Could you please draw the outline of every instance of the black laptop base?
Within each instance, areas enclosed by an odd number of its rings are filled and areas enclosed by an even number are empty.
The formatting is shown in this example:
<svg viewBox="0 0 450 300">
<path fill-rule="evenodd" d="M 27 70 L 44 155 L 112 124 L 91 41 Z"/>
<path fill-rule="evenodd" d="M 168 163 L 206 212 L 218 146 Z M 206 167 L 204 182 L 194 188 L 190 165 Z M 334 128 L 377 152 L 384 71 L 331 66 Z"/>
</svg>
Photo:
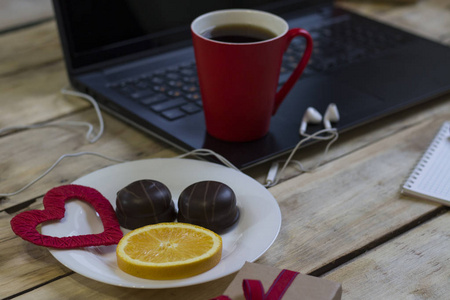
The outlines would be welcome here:
<svg viewBox="0 0 450 300">
<path fill-rule="evenodd" d="M 239 168 L 246 168 L 291 151 L 300 140 L 299 128 L 304 111 L 311 105 L 323 113 L 330 102 L 337 104 L 341 118 L 335 126 L 342 132 L 433 98 L 450 91 L 450 49 L 440 44 L 426 40 L 340 9 L 328 6 L 320 8 L 320 12 L 293 17 L 294 13 L 283 15 L 293 27 L 304 27 L 311 32 L 317 44 L 311 63 L 272 119 L 269 133 L 260 140 L 243 143 L 231 143 L 218 140 L 208 135 L 205 128 L 201 104 L 198 98 L 179 100 L 182 96 L 166 90 L 160 91 L 171 103 L 165 112 L 163 102 L 154 102 L 147 99 L 133 99 L 116 89 L 121 82 L 134 81 L 140 77 L 151 78 L 155 75 L 170 74 L 172 70 L 183 68 L 194 61 L 192 48 L 189 46 L 162 54 L 92 71 L 73 74 L 69 77 L 74 87 L 94 96 L 104 108 L 126 121 L 151 134 L 185 151 L 201 148 L 208 148 L 222 155 Z M 290 55 L 301 52 L 302 42 L 298 41 L 292 46 L 299 48 L 287 52 L 282 67 L 289 72 Z M 176 109 L 185 110 L 182 118 L 176 114 Z M 309 130 L 320 130 L 322 126 L 309 126 Z M 150 93 L 153 98 L 158 93 Z M 181 104 L 177 108 L 171 104 Z M 284 78 L 282 73 L 280 83 Z M 165 84 L 170 88 L 170 82 Z"/>
</svg>

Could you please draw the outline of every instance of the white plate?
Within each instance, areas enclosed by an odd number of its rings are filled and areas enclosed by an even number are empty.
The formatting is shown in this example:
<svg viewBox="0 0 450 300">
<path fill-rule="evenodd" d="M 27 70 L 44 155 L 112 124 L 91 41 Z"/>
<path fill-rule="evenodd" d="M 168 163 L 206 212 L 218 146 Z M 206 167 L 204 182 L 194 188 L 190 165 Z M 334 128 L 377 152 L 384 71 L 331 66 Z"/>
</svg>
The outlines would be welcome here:
<svg viewBox="0 0 450 300">
<path fill-rule="evenodd" d="M 223 240 L 223 251 L 222 258 L 218 265 L 206 272 L 193 277 L 177 280 L 150 280 L 138 278 L 125 273 L 117 267 L 115 251 L 116 246 L 87 247 L 82 249 L 66 250 L 50 249 L 51 254 L 65 266 L 82 275 L 98 281 L 113 285 L 136 288 L 148 288 L 152 289 L 178 287 L 198 284 L 217 279 L 238 271 L 246 261 L 252 262 L 262 255 L 272 244 L 278 235 L 281 224 L 281 215 L 279 207 L 273 196 L 261 185 L 249 176 L 229 168 L 216 164 L 195 160 L 171 158 L 173 159 L 152 159 L 128 162 L 115 165 L 96 171 L 77 180 L 72 183 L 95 188 L 109 200 L 114 208 L 117 191 L 134 181 L 142 179 L 153 179 L 164 183 L 171 192 L 176 205 L 180 193 L 191 184 L 203 180 L 213 180 L 220 181 L 230 186 L 236 194 L 240 215 L 238 222 L 232 229 L 221 235 Z M 75 200 L 66 202 L 66 215 L 61 221 L 48 224 L 42 226 L 42 233 L 51 236 L 68 236 L 103 232 L 103 228 L 99 218 L 88 204 L 82 201 Z M 129 231 L 122 228 L 124 233 Z"/>
</svg>

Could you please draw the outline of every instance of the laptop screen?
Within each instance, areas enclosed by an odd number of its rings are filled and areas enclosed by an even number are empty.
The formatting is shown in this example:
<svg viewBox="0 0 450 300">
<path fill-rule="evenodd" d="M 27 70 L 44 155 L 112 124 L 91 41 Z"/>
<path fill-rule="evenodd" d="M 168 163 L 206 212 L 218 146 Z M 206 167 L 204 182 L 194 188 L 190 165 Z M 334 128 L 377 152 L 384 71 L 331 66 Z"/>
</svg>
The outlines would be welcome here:
<svg viewBox="0 0 450 300">
<path fill-rule="evenodd" d="M 235 8 L 255 8 L 280 13 L 297 8 L 306 8 L 321 2 L 329 2 L 331 1 L 303 0 L 209 0 L 172 0 L 168 1 L 154 0 L 54 0 L 55 14 L 58 20 L 63 41 L 70 50 L 65 55 L 69 58 L 68 65 L 70 71 L 89 66 L 141 53 L 148 54 L 166 51 L 189 44 L 191 39 L 189 25 L 194 18 L 206 12 L 220 9 Z"/>
</svg>

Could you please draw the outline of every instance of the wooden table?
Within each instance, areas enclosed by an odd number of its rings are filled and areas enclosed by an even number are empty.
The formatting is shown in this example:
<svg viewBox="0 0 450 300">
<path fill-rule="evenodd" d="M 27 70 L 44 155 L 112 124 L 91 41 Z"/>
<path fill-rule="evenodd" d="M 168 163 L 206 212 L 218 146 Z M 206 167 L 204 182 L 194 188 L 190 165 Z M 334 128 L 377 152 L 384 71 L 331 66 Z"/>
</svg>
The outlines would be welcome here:
<svg viewBox="0 0 450 300">
<path fill-rule="evenodd" d="M 450 95 L 445 95 L 430 102 L 369 124 L 342 135 L 330 151 L 326 163 L 314 172 L 301 174 L 294 168 L 288 169 L 285 181 L 269 190 L 278 201 L 283 219 L 280 233 L 274 245 L 256 262 L 326 278 L 343 283 L 343 299 L 449 299 L 450 259 L 450 214 L 447 208 L 437 204 L 404 196 L 399 188 L 444 121 L 450 119 Z M 14 235 L 9 224 L 12 217 L 25 209 L 42 209 L 42 196 L 53 187 L 68 183 L 86 174 L 114 163 L 98 157 L 85 156 L 65 160 L 43 179 L 22 193 L 0 201 L 0 297 L 23 299 L 141 299 L 207 299 L 220 294 L 232 280 L 234 274 L 209 283 L 176 289 L 146 290 L 116 287 L 88 279 L 64 267 L 46 249 L 29 243 Z M 69 120 L 96 121 L 93 109 L 86 103 L 77 99 L 63 97 L 58 90 L 68 84 L 54 20 L 50 20 L 33 26 L 5 32 L 0 37 L 0 128 L 22 124 L 33 124 L 51 120 L 64 121 Z M 106 130 L 103 137 L 93 145 L 85 141 L 83 129 L 59 127 L 14 132 L 0 137 L 0 193 L 18 190 L 49 167 L 61 154 L 85 151 L 92 151 L 127 160 L 177 156 L 179 151 L 132 128 L 105 113 Z M 341 1 L 340 5 L 440 42 L 450 44 L 450 6 L 447 0 L 423 0 L 416 3 L 400 5 L 383 2 L 376 4 L 359 1 Z M 325 144 L 318 144 L 297 153 L 296 158 L 308 165 L 316 161 Z M 249 169 L 245 172 L 262 183 L 270 165 L 266 164 Z"/>
</svg>

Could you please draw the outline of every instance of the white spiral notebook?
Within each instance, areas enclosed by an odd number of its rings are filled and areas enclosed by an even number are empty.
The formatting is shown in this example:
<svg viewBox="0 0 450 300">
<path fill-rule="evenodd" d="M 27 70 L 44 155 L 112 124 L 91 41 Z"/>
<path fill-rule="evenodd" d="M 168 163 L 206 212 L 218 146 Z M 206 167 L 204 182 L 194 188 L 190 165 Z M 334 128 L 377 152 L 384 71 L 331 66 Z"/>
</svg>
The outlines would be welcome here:
<svg viewBox="0 0 450 300">
<path fill-rule="evenodd" d="M 450 206 L 450 122 L 445 122 L 442 126 L 430 145 L 403 186 L 402 193 L 438 202 L 445 205 Z"/>
</svg>

